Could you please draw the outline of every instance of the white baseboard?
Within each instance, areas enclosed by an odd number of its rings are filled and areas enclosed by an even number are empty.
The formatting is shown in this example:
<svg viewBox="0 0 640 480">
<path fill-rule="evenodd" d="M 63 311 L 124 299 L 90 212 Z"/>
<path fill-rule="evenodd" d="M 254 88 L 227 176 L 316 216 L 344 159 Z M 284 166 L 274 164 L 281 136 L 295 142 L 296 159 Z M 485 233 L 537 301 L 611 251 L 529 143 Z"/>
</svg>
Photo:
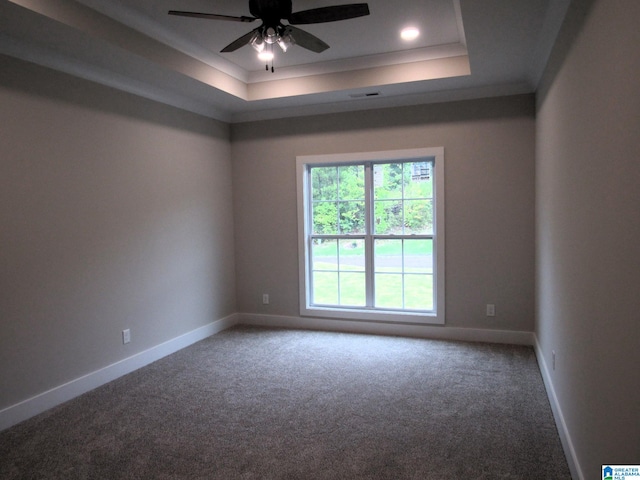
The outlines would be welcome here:
<svg viewBox="0 0 640 480">
<path fill-rule="evenodd" d="M 238 313 L 238 324 L 261 326 L 334 331 L 371 334 L 404 336 L 445 340 L 470 341 L 524 345 L 532 346 L 534 342 L 533 332 L 464 328 L 414 324 L 402 324 L 317 318 Z"/>
<path fill-rule="evenodd" d="M 115 363 L 25 400 L 0 411 L 0 431 L 8 428 L 36 415 L 127 374 L 208 337 L 237 324 L 237 313 L 218 320 Z"/>
<path fill-rule="evenodd" d="M 551 406 L 555 421 L 572 477 L 575 480 L 584 480 L 585 478 L 577 458 L 576 452 L 569 432 L 553 385 L 551 376 L 540 345 L 537 337 L 534 333 L 534 347 L 543 380 Z"/>
</svg>

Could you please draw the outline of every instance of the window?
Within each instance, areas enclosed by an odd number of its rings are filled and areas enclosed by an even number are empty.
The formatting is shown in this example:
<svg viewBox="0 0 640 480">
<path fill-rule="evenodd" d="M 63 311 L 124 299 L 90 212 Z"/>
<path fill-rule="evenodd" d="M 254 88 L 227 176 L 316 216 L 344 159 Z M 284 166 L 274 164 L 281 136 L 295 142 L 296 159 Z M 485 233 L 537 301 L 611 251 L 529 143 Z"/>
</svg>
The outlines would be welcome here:
<svg viewBox="0 0 640 480">
<path fill-rule="evenodd" d="M 442 148 L 335 155 L 304 156 L 297 158 L 301 308 L 301 315 L 350 319 L 431 323 L 444 323 L 444 154 Z"/>
</svg>

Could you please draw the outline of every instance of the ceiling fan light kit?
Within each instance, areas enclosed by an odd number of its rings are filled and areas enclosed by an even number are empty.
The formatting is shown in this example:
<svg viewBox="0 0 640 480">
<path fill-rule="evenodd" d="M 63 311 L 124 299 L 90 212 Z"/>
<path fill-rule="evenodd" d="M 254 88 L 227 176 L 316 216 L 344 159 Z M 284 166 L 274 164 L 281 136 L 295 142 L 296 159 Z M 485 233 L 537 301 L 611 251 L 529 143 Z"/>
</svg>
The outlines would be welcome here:
<svg viewBox="0 0 640 480">
<path fill-rule="evenodd" d="M 284 53 L 294 44 L 319 54 L 330 47 L 317 37 L 293 25 L 325 23 L 350 19 L 370 15 L 368 3 L 361 3 L 323 7 L 296 12 L 292 12 L 292 0 L 249 0 L 249 9 L 252 16 L 236 16 L 184 11 L 170 10 L 167 14 L 187 17 L 249 23 L 259 19 L 263 23 L 257 28 L 239 38 L 221 50 L 222 53 L 232 52 L 249 43 L 258 53 L 260 59 L 264 60 L 268 53 L 270 58 L 266 61 L 273 59 L 273 44 L 277 44 Z M 283 24 L 281 20 L 286 20 L 288 24 Z"/>
</svg>

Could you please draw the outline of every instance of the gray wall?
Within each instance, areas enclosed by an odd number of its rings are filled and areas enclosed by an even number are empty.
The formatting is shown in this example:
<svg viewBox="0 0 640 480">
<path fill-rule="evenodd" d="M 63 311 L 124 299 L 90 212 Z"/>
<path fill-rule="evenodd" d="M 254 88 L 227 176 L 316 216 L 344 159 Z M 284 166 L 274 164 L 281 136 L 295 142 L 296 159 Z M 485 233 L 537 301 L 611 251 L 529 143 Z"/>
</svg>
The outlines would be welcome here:
<svg viewBox="0 0 640 480">
<path fill-rule="evenodd" d="M 0 407 L 8 406 L 202 326 L 235 312 L 234 258 L 229 129 L 227 125 L 5 57 L 0 57 Z M 122 346 L 121 329 L 131 328 L 132 342 Z"/>
<path fill-rule="evenodd" d="M 639 86 L 640 3 L 636 0 L 599 1 L 593 2 L 573 2 L 572 17 L 556 50 L 544 88 L 539 93 L 537 136 L 537 336 L 573 445 L 584 479 L 600 478 L 600 465 L 606 463 L 638 463 L 640 459 L 640 266 L 640 106 Z M 578 23 L 583 24 L 572 40 L 567 38 Z M 552 369 L 552 351 L 556 353 L 556 369 Z"/>
<path fill-rule="evenodd" d="M 453 327 L 534 331 L 534 177 L 535 107 L 532 95 L 380 110 L 232 125 L 232 140 L 238 309 L 241 313 L 299 316 L 296 189 L 295 160 L 298 155 L 354 152 L 443 146 L 445 150 L 446 204 L 446 326 Z M 496 318 L 485 317 L 485 303 L 496 303 Z M 261 305 L 262 293 L 270 293 L 270 305 Z"/>
</svg>

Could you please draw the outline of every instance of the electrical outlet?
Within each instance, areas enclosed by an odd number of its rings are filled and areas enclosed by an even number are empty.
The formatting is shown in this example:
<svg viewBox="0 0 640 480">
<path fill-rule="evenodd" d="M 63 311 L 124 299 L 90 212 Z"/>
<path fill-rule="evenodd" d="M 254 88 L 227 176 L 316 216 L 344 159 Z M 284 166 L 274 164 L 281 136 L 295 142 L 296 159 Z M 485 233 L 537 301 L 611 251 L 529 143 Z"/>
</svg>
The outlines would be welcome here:
<svg viewBox="0 0 640 480">
<path fill-rule="evenodd" d="M 122 340 L 123 344 L 127 344 L 130 343 L 131 339 L 131 334 L 130 329 L 126 329 L 122 331 Z"/>
<path fill-rule="evenodd" d="M 552 351 L 552 370 L 556 371 L 555 370 L 556 366 L 556 352 L 554 351 Z"/>
<path fill-rule="evenodd" d="M 487 304 L 486 307 L 486 316 L 490 317 L 494 317 L 495 315 L 495 304 Z"/>
<path fill-rule="evenodd" d="M 263 294 L 262 299 L 262 303 L 266 305 L 270 303 L 269 296 L 269 294 Z"/>
</svg>

